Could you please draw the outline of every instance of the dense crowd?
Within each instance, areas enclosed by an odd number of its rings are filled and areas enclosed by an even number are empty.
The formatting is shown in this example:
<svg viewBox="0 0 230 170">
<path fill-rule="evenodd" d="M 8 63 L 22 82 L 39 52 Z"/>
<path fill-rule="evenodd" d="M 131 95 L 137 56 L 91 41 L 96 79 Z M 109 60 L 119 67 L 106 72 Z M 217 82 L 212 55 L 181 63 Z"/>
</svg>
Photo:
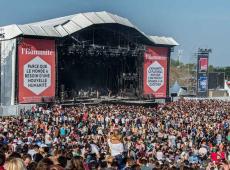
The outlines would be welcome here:
<svg viewBox="0 0 230 170">
<path fill-rule="evenodd" d="M 153 169 L 160 170 L 182 169 L 187 170 L 191 169 L 224 170 L 230 169 L 230 130 L 230 102 L 214 100 L 179 100 L 179 101 L 160 105 L 152 107 L 114 105 L 80 106 L 64 108 L 60 106 L 54 106 L 51 108 L 37 107 L 30 110 L 22 110 L 19 116 L 4 117 L 0 118 L 0 170 L 85 170 L 97 169 L 102 170 L 149 170 Z"/>
</svg>

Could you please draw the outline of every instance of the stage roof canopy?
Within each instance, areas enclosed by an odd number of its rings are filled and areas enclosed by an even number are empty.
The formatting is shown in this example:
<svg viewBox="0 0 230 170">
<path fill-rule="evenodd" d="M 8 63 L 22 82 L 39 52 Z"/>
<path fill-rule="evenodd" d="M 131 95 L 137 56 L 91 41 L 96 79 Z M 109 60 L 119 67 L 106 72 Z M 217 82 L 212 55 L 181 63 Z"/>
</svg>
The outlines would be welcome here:
<svg viewBox="0 0 230 170">
<path fill-rule="evenodd" d="M 127 19 L 114 14 L 107 12 L 104 11 L 100 12 L 93 12 L 81 13 L 63 17 L 28 24 L 20 25 L 11 25 L 0 27 L 0 34 L 4 35 L 4 38 L 0 38 L 3 40 L 12 39 L 19 36 L 27 36 L 48 37 L 59 38 L 67 36 L 72 34 L 83 29 L 94 25 L 103 24 L 118 24 L 134 29 L 141 34 L 143 38 L 156 45 L 176 46 L 179 45 L 172 37 L 167 37 L 149 36 L 142 32 L 134 25 Z"/>
</svg>

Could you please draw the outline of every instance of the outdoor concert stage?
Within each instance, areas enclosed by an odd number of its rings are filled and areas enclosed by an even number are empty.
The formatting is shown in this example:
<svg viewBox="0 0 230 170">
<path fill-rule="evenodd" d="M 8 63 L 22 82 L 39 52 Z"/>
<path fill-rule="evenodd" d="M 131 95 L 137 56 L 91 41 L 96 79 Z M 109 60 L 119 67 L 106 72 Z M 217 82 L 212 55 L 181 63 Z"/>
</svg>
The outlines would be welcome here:
<svg viewBox="0 0 230 170">
<path fill-rule="evenodd" d="M 153 104 L 158 99 L 169 99 L 169 85 L 170 55 L 173 49 L 178 44 L 172 37 L 167 37 L 149 36 L 142 32 L 127 19 L 107 12 L 89 12 L 22 25 L 11 25 L 0 28 L 1 83 L 1 92 L 0 103 L 4 106 L 23 104 L 56 103 L 68 104 L 75 103 L 108 103 L 139 104 Z"/>
</svg>

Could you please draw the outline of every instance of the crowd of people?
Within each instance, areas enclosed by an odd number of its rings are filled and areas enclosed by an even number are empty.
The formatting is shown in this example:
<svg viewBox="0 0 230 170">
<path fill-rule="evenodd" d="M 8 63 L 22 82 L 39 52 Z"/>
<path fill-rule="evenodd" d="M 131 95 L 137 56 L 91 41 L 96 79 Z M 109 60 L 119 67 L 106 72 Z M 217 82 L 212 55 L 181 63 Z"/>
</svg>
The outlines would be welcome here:
<svg viewBox="0 0 230 170">
<path fill-rule="evenodd" d="M 30 110 L 22 110 L 19 116 L 0 117 L 0 170 L 92 170 L 160 170 L 171 170 L 175 169 L 188 170 L 192 169 L 217 170 L 226 170 L 230 169 L 230 118 L 230 103 L 225 101 L 211 100 L 179 100 L 179 101 L 163 104 L 153 107 L 117 105 L 107 105 L 64 107 L 56 105 L 50 108 L 41 107 L 37 107 Z"/>
</svg>

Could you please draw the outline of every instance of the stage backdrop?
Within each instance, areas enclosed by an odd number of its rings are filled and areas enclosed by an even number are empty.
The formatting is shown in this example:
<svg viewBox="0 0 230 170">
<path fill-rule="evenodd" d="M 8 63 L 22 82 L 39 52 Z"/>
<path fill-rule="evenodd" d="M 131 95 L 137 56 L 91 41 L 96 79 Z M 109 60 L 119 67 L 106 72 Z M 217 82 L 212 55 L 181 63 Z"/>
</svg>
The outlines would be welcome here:
<svg viewBox="0 0 230 170">
<path fill-rule="evenodd" d="M 18 95 L 19 103 L 34 103 L 46 101 L 50 101 L 54 98 L 55 94 L 55 40 L 29 39 L 23 39 L 23 40 L 18 47 L 18 54 L 19 84 L 19 90 Z"/>
<path fill-rule="evenodd" d="M 167 64 L 168 48 L 158 47 L 147 47 L 147 49 L 145 53 L 144 54 L 144 86 L 143 84 L 144 90 L 144 95 L 151 95 L 156 98 L 164 98 L 166 97 L 167 87 Z"/>
</svg>

